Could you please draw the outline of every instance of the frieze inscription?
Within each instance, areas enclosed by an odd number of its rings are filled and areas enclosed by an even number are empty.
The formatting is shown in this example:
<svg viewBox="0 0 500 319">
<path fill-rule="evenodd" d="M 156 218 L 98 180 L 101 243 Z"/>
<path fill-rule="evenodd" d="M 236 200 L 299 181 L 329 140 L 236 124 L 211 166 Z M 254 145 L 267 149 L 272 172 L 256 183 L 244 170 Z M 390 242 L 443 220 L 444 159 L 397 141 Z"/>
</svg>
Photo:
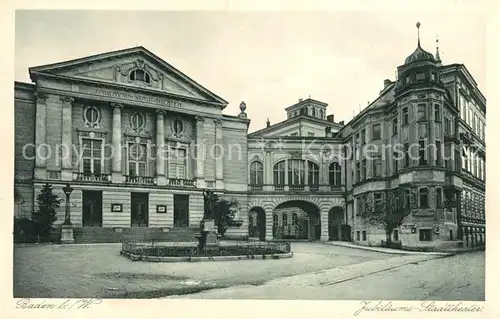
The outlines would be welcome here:
<svg viewBox="0 0 500 319">
<path fill-rule="evenodd" d="M 116 98 L 124 99 L 141 102 L 147 103 L 151 103 L 173 107 L 182 107 L 182 103 L 179 101 L 172 100 L 160 97 L 150 96 L 136 93 L 128 92 L 123 92 L 110 90 L 99 88 L 95 88 L 91 90 L 91 94 L 102 96 L 106 96 Z"/>
</svg>

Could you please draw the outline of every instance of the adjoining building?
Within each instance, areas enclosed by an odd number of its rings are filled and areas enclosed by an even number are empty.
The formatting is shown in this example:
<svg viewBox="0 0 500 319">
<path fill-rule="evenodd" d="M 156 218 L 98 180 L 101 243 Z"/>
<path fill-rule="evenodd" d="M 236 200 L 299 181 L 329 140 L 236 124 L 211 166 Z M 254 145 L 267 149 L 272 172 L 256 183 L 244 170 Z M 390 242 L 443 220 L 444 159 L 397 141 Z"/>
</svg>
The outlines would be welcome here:
<svg viewBox="0 0 500 319">
<path fill-rule="evenodd" d="M 15 82 L 15 216 L 28 218 L 36 207 L 36 196 L 44 183 L 50 182 L 62 198 L 62 187 L 68 182 L 76 189 L 71 196 L 71 215 L 77 242 L 121 240 L 123 233 L 141 239 L 163 233 L 192 236 L 203 215 L 202 189 L 210 188 L 222 196 L 238 200 L 237 225 L 228 229 L 227 236 L 235 238 L 333 240 L 353 241 L 365 245 L 380 245 L 386 238 L 385 230 L 367 223 L 363 215 L 383 213 L 389 203 L 398 202 L 412 210 L 392 235 L 392 240 L 410 248 L 436 247 L 464 241 L 468 246 L 485 244 L 485 133 L 486 101 L 464 64 L 443 65 L 438 52 L 434 55 L 422 49 L 418 40 L 417 48 L 397 70 L 397 80 L 385 80 L 378 98 L 346 124 L 327 114 L 328 104 L 311 98 L 303 99 L 285 109 L 287 120 L 271 125 L 268 119 L 265 128 L 249 134 L 244 101 L 240 105 L 240 115 L 230 116 L 222 113 L 228 103 L 144 48 L 137 47 L 29 69 L 33 84 Z M 63 223 L 64 207 L 58 210 L 58 224 Z M 69 148 L 71 156 L 64 156 Z M 400 146 L 398 157 L 395 146 Z"/>
</svg>

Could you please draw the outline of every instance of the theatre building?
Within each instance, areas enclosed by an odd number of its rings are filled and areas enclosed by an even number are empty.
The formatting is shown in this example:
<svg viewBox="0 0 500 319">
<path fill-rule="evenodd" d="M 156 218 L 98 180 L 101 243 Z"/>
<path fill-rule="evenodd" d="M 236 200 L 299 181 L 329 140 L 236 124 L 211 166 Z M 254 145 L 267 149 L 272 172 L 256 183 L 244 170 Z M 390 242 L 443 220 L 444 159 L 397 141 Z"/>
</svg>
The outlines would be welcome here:
<svg viewBox="0 0 500 319">
<path fill-rule="evenodd" d="M 249 123 L 243 108 L 238 117 L 221 114 L 228 103 L 143 47 L 137 47 L 64 62 L 29 68 L 31 84 L 15 82 L 15 217 L 31 217 L 32 212 L 38 209 L 36 198 L 45 183 L 51 183 L 59 198 L 65 198 L 62 188 L 68 182 L 74 189 L 71 195 L 71 222 L 75 226 L 75 242 L 106 241 L 118 241 L 124 236 L 141 239 L 174 235 L 177 228 L 190 239 L 203 216 L 203 189 L 207 188 L 237 201 L 246 209 L 247 191 L 247 131 Z M 246 234 L 246 216 L 242 211 L 236 215 L 245 225 L 235 226 L 228 231 L 229 235 L 240 236 Z M 56 227 L 64 221 L 64 202 L 57 211 Z"/>
<path fill-rule="evenodd" d="M 424 50 L 418 41 L 417 47 L 397 69 L 397 79 L 383 81 L 380 93 L 368 106 L 346 124 L 327 112 L 328 104 L 309 97 L 284 106 L 284 120 L 277 123 L 262 123 L 262 129 L 249 133 L 245 102 L 240 102 L 239 109 L 225 110 L 228 103 L 143 47 L 137 47 L 28 69 L 32 83 L 15 82 L 15 217 L 29 217 L 39 207 L 35 199 L 44 184 L 50 183 L 61 198 L 65 197 L 62 189 L 68 182 L 74 189 L 71 195 L 71 215 L 76 242 L 120 241 L 126 238 L 142 239 L 193 240 L 203 216 L 203 189 L 211 189 L 223 197 L 237 201 L 236 224 L 227 231 L 228 237 L 261 240 L 320 240 L 351 241 L 363 245 L 381 245 L 386 238 L 385 230 L 368 222 L 367 215 L 387 213 L 393 207 L 404 207 L 407 213 L 401 224 L 391 234 L 392 240 L 408 248 L 426 248 L 485 245 L 485 138 L 486 100 L 464 64 L 442 64 L 438 49 L 435 55 Z M 64 220 L 64 204 L 58 210 L 57 228 Z"/>
</svg>

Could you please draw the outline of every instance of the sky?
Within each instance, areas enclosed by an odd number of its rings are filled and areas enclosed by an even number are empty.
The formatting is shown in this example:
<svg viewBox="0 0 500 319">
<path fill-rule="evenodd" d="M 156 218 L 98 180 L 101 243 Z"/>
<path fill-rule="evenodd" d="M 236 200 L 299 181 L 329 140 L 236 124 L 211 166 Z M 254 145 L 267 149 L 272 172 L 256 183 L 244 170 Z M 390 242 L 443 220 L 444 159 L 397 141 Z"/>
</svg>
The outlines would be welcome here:
<svg viewBox="0 0 500 319">
<path fill-rule="evenodd" d="M 486 19 L 478 13 L 441 12 L 425 13 L 319 12 L 251 12 L 199 11 L 109 11 L 17 10 L 15 20 L 15 80 L 30 83 L 28 68 L 141 45 L 154 53 L 203 86 L 229 102 L 224 114 L 238 115 L 240 101 L 246 102 L 251 132 L 264 127 L 268 117 L 272 125 L 286 118 L 285 108 L 297 102 L 299 98 L 311 98 L 328 103 L 327 114 L 334 114 L 336 121 L 348 121 L 377 97 L 385 79 L 395 80 L 395 70 L 417 46 L 417 21 L 421 22 L 420 33 L 421 45 L 426 50 L 434 54 L 436 50 L 436 37 L 439 37 L 440 55 L 444 64 L 464 63 L 486 97 Z"/>
</svg>

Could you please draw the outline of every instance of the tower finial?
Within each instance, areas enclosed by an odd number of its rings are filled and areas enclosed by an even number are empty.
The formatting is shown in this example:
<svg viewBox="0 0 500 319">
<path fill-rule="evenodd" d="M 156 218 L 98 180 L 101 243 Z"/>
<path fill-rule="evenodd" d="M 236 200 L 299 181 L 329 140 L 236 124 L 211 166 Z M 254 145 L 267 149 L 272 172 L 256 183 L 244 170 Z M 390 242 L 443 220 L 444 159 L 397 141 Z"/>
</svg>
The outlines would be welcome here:
<svg viewBox="0 0 500 319">
<path fill-rule="evenodd" d="M 440 63 L 441 61 L 439 51 L 439 39 L 437 34 L 436 37 L 436 62 Z"/>
<path fill-rule="evenodd" d="M 419 29 L 421 25 L 420 22 L 417 22 L 416 25 L 417 29 L 418 41 L 418 45 L 420 48 L 420 36 Z"/>
</svg>

